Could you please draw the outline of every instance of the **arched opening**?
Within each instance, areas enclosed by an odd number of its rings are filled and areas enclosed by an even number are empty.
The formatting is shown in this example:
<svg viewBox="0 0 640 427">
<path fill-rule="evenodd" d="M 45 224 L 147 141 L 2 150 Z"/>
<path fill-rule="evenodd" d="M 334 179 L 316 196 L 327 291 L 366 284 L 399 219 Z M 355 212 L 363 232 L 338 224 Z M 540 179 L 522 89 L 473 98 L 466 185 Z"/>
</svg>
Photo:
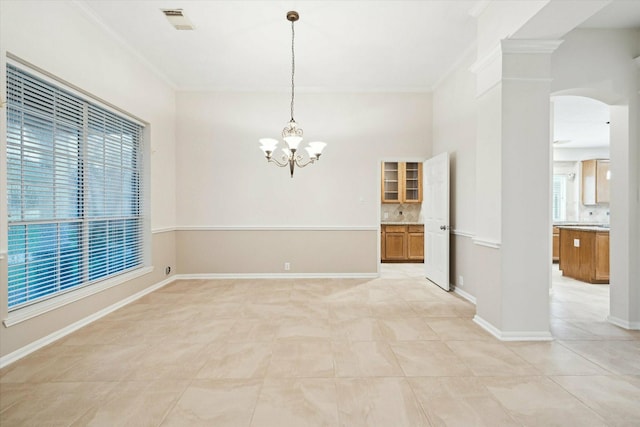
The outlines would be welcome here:
<svg viewBox="0 0 640 427">
<path fill-rule="evenodd" d="M 610 105 L 590 97 L 564 94 L 551 97 L 552 125 L 552 186 L 551 190 L 553 234 L 553 259 L 550 306 L 550 322 L 552 331 L 557 339 L 581 333 L 590 334 L 588 325 L 591 321 L 602 322 L 609 316 L 610 297 L 609 286 L 610 170 Z"/>
<path fill-rule="evenodd" d="M 574 333 L 592 333 L 596 329 L 615 334 L 617 329 L 611 324 L 633 329 L 634 325 L 629 320 L 630 300 L 640 286 L 630 275 L 630 267 L 633 263 L 631 246 L 628 241 L 633 229 L 632 217 L 627 205 L 629 190 L 633 185 L 629 160 L 634 143 L 630 139 L 629 104 L 615 94 L 589 88 L 576 88 L 552 93 L 553 111 L 553 121 L 556 117 L 556 107 L 564 108 L 573 104 L 589 105 L 593 108 L 582 115 L 577 113 L 573 119 L 585 118 L 584 128 L 576 134 L 587 133 L 593 144 L 588 148 L 589 143 L 582 143 L 583 157 L 610 159 L 607 173 L 603 175 L 608 181 L 610 192 L 608 203 L 584 204 L 582 200 L 582 171 L 579 164 L 573 178 L 577 181 L 578 193 L 573 196 L 580 199 L 577 201 L 577 219 L 595 224 L 609 224 L 609 298 L 607 310 L 592 312 L 591 319 L 585 323 L 583 319 L 589 317 L 588 313 L 574 312 L 576 318 L 583 317 L 582 321 L 559 322 L 554 316 L 558 307 L 551 306 L 551 319 L 552 333 L 557 337 L 575 326 L 579 328 Z M 557 141 L 553 148 L 553 160 L 570 160 L 566 155 L 572 138 L 555 132 L 556 122 L 551 124 L 554 131 L 553 140 Z M 603 135 L 608 137 L 608 151 L 603 142 Z M 551 304 L 558 303 L 558 298 L 552 297 Z M 610 118 L 605 121 L 603 112 L 607 112 Z M 577 119 L 572 125 L 576 127 L 581 126 Z M 574 161 L 587 160 L 574 157 Z M 589 124 L 589 120 L 599 122 Z M 564 329 L 558 326 L 570 326 Z"/>
</svg>

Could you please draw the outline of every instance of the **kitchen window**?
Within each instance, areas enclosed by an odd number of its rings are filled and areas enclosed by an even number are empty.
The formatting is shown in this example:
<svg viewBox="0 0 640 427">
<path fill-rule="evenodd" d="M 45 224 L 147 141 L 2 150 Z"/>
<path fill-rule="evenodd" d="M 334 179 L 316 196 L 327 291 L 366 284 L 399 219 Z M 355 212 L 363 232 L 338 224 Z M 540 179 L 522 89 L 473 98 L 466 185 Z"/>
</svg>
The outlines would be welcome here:
<svg viewBox="0 0 640 427">
<path fill-rule="evenodd" d="M 554 222 L 559 221 L 566 221 L 567 193 L 567 176 L 563 175 L 554 175 L 553 178 L 552 207 L 552 218 Z"/>
<path fill-rule="evenodd" d="M 7 126 L 6 135 L 8 230 L 8 309 L 12 311 L 77 289 L 95 285 L 113 277 L 142 267 L 144 255 L 141 179 L 142 174 L 141 145 L 143 126 L 103 105 L 80 96 L 59 84 L 54 84 L 12 64 L 7 64 Z"/>
</svg>

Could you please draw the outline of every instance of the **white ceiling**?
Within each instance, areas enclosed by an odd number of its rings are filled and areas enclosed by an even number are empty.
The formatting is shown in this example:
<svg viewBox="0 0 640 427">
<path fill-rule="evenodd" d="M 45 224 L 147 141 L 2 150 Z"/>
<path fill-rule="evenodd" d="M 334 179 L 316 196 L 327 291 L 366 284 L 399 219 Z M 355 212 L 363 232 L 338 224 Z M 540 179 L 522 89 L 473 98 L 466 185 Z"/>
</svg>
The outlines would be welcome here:
<svg viewBox="0 0 640 427">
<path fill-rule="evenodd" d="M 80 4 L 141 56 L 179 90 L 283 90 L 290 87 L 291 47 L 291 27 L 285 16 L 288 10 L 298 10 L 301 19 L 296 23 L 296 87 L 312 90 L 361 90 L 428 91 L 453 67 L 462 54 L 474 44 L 477 22 L 468 13 L 478 0 L 341 1 L 331 0 L 244 1 L 236 0 L 207 1 L 189 0 L 80 0 Z M 161 12 L 162 8 L 181 8 L 196 27 L 194 31 L 178 31 L 171 26 Z"/>
<path fill-rule="evenodd" d="M 589 98 L 577 96 L 558 96 L 552 98 L 553 104 L 553 134 L 554 148 L 585 148 L 608 147 L 610 139 L 610 127 L 608 123 L 610 119 L 610 113 L 609 106 L 599 101 Z"/>
<path fill-rule="evenodd" d="M 296 23 L 296 87 L 305 90 L 340 91 L 350 90 L 383 91 L 431 91 L 475 43 L 476 21 L 468 12 L 486 6 L 486 0 L 172 0 L 75 0 L 77 4 L 88 12 L 143 59 L 178 90 L 286 90 L 290 85 L 290 24 L 285 17 L 287 10 L 298 10 L 301 19 Z M 640 0 L 612 0 L 607 6 L 584 23 L 580 27 L 601 28 L 640 27 Z M 195 31 L 178 31 L 169 24 L 160 9 L 182 9 L 195 26 Z"/>
</svg>

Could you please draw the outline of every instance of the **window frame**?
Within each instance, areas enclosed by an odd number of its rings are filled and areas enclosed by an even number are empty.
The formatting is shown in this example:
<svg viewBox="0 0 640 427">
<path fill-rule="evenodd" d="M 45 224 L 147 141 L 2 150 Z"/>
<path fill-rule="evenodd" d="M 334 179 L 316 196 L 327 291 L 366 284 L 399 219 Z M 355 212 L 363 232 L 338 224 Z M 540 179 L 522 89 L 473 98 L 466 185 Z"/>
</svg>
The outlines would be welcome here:
<svg viewBox="0 0 640 427">
<path fill-rule="evenodd" d="M 6 60 L 1 63 L 3 101 L 7 92 L 8 80 L 8 64 L 79 98 L 84 102 L 95 106 L 140 126 L 138 155 L 139 169 L 137 200 L 139 208 L 140 231 L 139 256 L 141 261 L 136 267 L 88 282 L 82 280 L 81 284 L 61 293 L 14 308 L 9 309 L 8 280 L 8 239 L 9 233 L 8 203 L 5 196 L 0 204 L 0 212 L 4 212 L 0 221 L 0 270 L 4 284 L 0 300 L 0 314 L 7 327 L 90 296 L 105 290 L 148 274 L 152 272 L 150 247 L 151 237 L 149 210 L 149 180 L 150 176 L 149 159 L 149 124 L 118 107 L 117 107 L 27 62 L 7 53 Z M 1 120 L 3 132 L 0 138 L 0 162 L 1 168 L 0 185 L 8 195 L 7 158 L 7 105 L 5 105 Z M 56 223 L 57 219 L 52 219 L 50 223 Z M 86 221 L 86 216 L 79 219 Z M 86 199 L 86 192 L 82 197 Z"/>
</svg>

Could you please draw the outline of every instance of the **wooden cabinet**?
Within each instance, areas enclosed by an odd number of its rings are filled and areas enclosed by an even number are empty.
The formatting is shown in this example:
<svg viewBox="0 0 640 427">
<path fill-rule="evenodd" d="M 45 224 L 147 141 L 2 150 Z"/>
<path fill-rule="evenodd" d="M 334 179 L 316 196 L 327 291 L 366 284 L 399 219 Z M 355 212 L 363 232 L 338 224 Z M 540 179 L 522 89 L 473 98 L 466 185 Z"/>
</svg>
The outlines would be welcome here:
<svg viewBox="0 0 640 427">
<path fill-rule="evenodd" d="M 381 230 L 381 256 L 383 262 L 424 262 L 424 225 L 382 225 Z"/>
<path fill-rule="evenodd" d="M 552 261 L 555 262 L 559 262 L 560 244 L 559 228 L 557 227 L 553 227 L 552 236 Z"/>
<path fill-rule="evenodd" d="M 381 199 L 382 203 L 422 203 L 422 163 L 418 162 L 383 162 L 382 167 Z"/>
<path fill-rule="evenodd" d="M 422 262 L 424 261 L 424 225 L 409 225 L 407 232 L 407 256 L 408 260 Z"/>
<path fill-rule="evenodd" d="M 582 161 L 582 201 L 583 205 L 593 205 L 605 203 L 609 203 L 610 199 L 610 183 L 609 160 L 599 159 Z"/>
<path fill-rule="evenodd" d="M 609 283 L 609 233 L 607 230 L 568 228 L 560 227 L 560 248 L 559 267 L 562 272 L 563 276 L 571 277 L 583 281 L 591 283 Z"/>
</svg>

